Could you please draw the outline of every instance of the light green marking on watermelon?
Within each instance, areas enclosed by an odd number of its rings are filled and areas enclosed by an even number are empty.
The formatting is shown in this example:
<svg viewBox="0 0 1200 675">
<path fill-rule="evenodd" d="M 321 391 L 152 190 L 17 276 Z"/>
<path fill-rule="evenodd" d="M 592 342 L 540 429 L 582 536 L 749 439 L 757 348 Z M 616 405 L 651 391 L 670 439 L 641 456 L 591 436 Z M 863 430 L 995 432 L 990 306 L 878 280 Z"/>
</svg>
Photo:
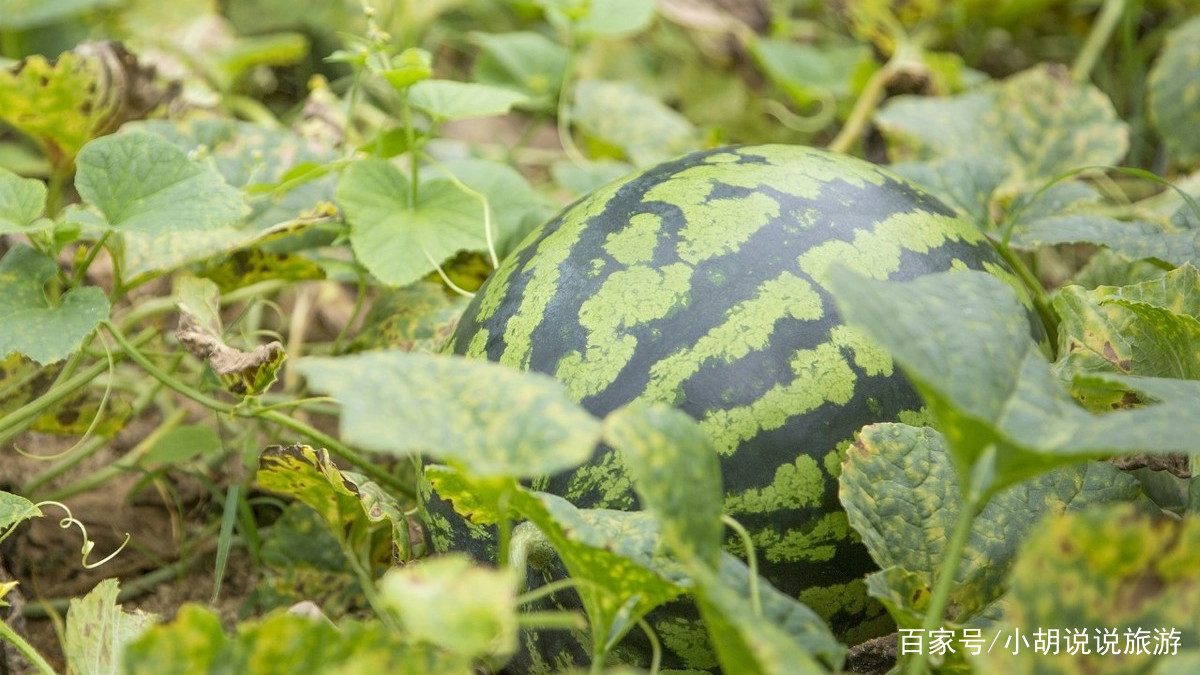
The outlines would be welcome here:
<svg viewBox="0 0 1200 675">
<path fill-rule="evenodd" d="M 694 203 L 670 202 L 682 208 L 687 223 L 680 231 L 680 240 L 677 245 L 677 255 L 683 260 L 694 265 L 705 260 L 737 252 L 745 242 L 779 215 L 779 203 L 764 193 L 754 193 L 735 199 L 707 199 Z M 671 180 L 658 187 L 670 186 Z M 695 184 L 687 181 L 689 187 Z"/>
<path fill-rule="evenodd" d="M 701 422 L 701 426 L 712 441 L 718 453 L 725 456 L 732 454 L 740 444 L 764 431 L 780 428 L 793 416 L 804 414 L 827 402 L 837 405 L 845 405 L 854 394 L 856 375 L 842 355 L 840 346 L 831 341 L 812 349 L 796 351 L 791 360 L 791 367 L 795 377 L 790 383 L 777 385 L 750 404 L 725 410 L 713 410 Z"/>
<path fill-rule="evenodd" d="M 679 656 L 687 667 L 694 669 L 707 670 L 718 666 L 704 624 L 699 621 L 691 621 L 676 617 L 654 623 L 653 628 L 667 650 Z"/>
<path fill-rule="evenodd" d="M 569 395 L 578 400 L 599 393 L 612 384 L 631 358 L 637 345 L 637 339 L 625 331 L 630 328 L 665 317 L 688 302 L 693 269 L 686 265 L 677 263 L 657 269 L 649 266 L 636 266 L 612 273 L 595 293 L 581 305 L 579 322 L 587 333 L 585 353 L 574 352 L 564 355 L 556 367 L 555 377 L 566 383 Z"/>
<path fill-rule="evenodd" d="M 837 545 L 849 538 L 851 530 L 846 514 L 841 511 L 824 513 L 804 529 L 792 529 L 781 535 L 776 529 L 769 527 L 751 533 L 752 540 L 760 554 L 772 563 L 787 562 L 825 562 L 833 559 L 837 552 Z"/>
<path fill-rule="evenodd" d="M 852 241 L 831 240 L 813 247 L 799 257 L 799 266 L 821 285 L 827 287 L 829 269 L 834 263 L 846 265 L 860 274 L 876 279 L 885 279 L 899 269 L 902 252 L 907 251 L 925 253 L 952 240 L 974 243 L 984 240 L 983 233 L 962 219 L 928 212 L 895 214 L 869 228 L 860 228 Z"/>
<path fill-rule="evenodd" d="M 744 513 L 769 513 L 783 509 L 806 508 L 818 506 L 824 495 L 827 477 L 815 460 L 807 455 L 800 455 L 794 462 L 782 465 L 776 471 L 772 483 L 765 487 L 748 489 L 738 494 L 727 496 L 724 501 L 724 511 L 734 516 Z"/>
<path fill-rule="evenodd" d="M 532 347 L 531 335 L 545 320 L 546 309 L 558 291 L 559 267 L 571 254 L 591 219 L 602 214 L 608 202 L 619 187 L 615 185 L 604 189 L 565 214 L 559 229 L 542 240 L 524 267 L 514 272 L 528 277 L 518 308 L 508 320 L 504 335 L 505 348 L 499 359 L 500 363 L 521 369 L 528 370 Z"/>
<path fill-rule="evenodd" d="M 569 500 L 576 501 L 588 496 L 594 496 L 596 500 L 591 508 L 626 509 L 632 508 L 634 491 L 632 483 L 619 453 L 609 452 L 593 464 L 586 464 L 580 467 L 572 474 L 564 496 Z"/>
<path fill-rule="evenodd" d="M 659 237 L 662 220 L 658 215 L 647 213 L 641 213 L 633 216 L 625 227 L 609 234 L 603 246 L 604 250 L 618 262 L 626 266 L 630 266 L 652 262 Z"/>
<path fill-rule="evenodd" d="M 828 621 L 836 614 L 841 613 L 857 617 L 866 612 L 871 602 L 867 591 L 865 582 L 861 579 L 855 579 L 849 582 L 824 586 L 815 586 L 804 589 L 798 594 L 797 599 L 804 603 Z M 873 632 L 863 634 L 858 632 L 864 627 L 860 626 L 852 630 L 842 639 L 849 644 L 857 644 L 864 639 L 885 634 L 888 619 L 881 606 L 876 605 L 876 611 L 882 615 L 883 624 Z"/>
<path fill-rule="evenodd" d="M 465 352 L 466 356 L 472 358 L 486 358 L 486 349 L 489 333 L 488 329 L 484 328 L 479 328 L 471 338 Z"/>
<path fill-rule="evenodd" d="M 761 284 L 756 297 L 740 302 L 727 312 L 723 322 L 711 329 L 693 345 L 661 360 L 651 368 L 648 384 L 640 399 L 648 401 L 660 401 L 674 404 L 681 395 L 683 383 L 712 360 L 731 364 L 754 352 L 768 349 L 775 325 L 763 321 L 762 317 L 790 317 L 802 320 L 817 320 L 823 313 L 821 298 L 809 282 L 786 271 L 779 276 Z"/>
<path fill-rule="evenodd" d="M 498 267 L 483 290 L 483 295 L 480 300 L 475 319 L 477 323 L 482 324 L 495 313 L 505 301 L 510 280 L 516 264 L 516 257 L 510 257 Z"/>
<path fill-rule="evenodd" d="M 868 337 L 862 331 L 850 326 L 842 325 L 834 328 L 831 332 L 831 340 L 835 343 L 850 350 L 856 366 L 869 376 L 891 376 L 894 371 L 894 364 L 889 354 Z"/>
</svg>

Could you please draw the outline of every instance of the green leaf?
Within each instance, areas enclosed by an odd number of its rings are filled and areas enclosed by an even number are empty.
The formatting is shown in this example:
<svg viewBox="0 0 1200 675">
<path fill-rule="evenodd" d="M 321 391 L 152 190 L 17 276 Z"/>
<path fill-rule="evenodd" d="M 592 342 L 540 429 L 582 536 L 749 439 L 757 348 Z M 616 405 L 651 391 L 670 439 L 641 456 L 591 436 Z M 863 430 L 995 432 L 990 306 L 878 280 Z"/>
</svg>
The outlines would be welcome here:
<svg viewBox="0 0 1200 675">
<path fill-rule="evenodd" d="M 31 225 L 35 223 L 43 213 L 47 189 L 41 180 L 23 178 L 0 166 L 0 235 L 28 231 Z M 47 227 L 50 221 L 42 221 Z"/>
<path fill-rule="evenodd" d="M 757 587 L 752 586 L 750 571 L 745 562 L 725 551 L 721 557 L 719 583 L 739 597 L 749 599 L 756 589 L 761 601 L 762 614 L 761 621 L 778 627 L 809 654 L 819 660 L 834 672 L 840 672 L 848 650 L 833 634 L 822 618 L 813 610 L 794 598 L 781 592 L 760 576 L 757 580 Z"/>
<path fill-rule="evenodd" d="M 262 567 L 254 591 L 254 600 L 263 611 L 290 607 L 301 601 L 314 602 L 332 617 L 366 609 L 366 601 L 356 573 L 339 544 L 319 514 L 304 503 L 289 504 L 264 534 L 260 553 Z"/>
<path fill-rule="evenodd" d="M 350 239 L 357 258 L 380 281 L 392 286 L 407 286 L 434 270 L 436 265 L 460 250 L 487 250 L 482 204 L 479 199 L 464 192 L 446 178 L 430 178 L 420 183 L 415 204 L 409 178 L 393 165 L 383 160 L 365 160 L 354 164 L 344 173 L 338 187 L 337 197 L 344 210 L 351 229 Z"/>
<path fill-rule="evenodd" d="M 43 365 L 62 360 L 77 350 L 85 339 L 109 313 L 108 301 L 102 289 L 88 286 L 68 290 L 53 302 L 47 297 L 44 287 L 55 275 L 58 269 L 54 261 L 26 245 L 16 245 L 0 261 L 0 323 L 4 328 L 0 333 L 0 356 L 6 357 L 15 352 L 23 354 Z"/>
<path fill-rule="evenodd" d="M 69 670 L 77 675 L 107 675 L 120 672 L 124 648 L 136 639 L 158 620 L 158 616 L 137 610 L 125 613 L 117 602 L 119 584 L 116 579 L 105 579 L 83 598 L 71 598 L 66 617 L 64 648 Z"/>
<path fill-rule="evenodd" d="M 578 39 L 587 40 L 598 38 L 614 38 L 631 36 L 644 30 L 655 16 L 656 3 L 643 0 L 605 0 L 601 2 L 590 0 L 536 0 L 536 4 L 545 8 L 549 20 L 559 28 L 570 31 Z"/>
<path fill-rule="evenodd" d="M 452 175 L 468 187 L 482 194 L 487 200 L 491 219 L 492 237 L 499 256 L 503 258 L 507 252 L 512 250 L 532 229 L 546 221 L 551 214 L 551 207 L 521 173 L 508 164 L 482 159 L 461 159 L 445 162 L 443 166 Z"/>
<path fill-rule="evenodd" d="M 434 645 L 451 653 L 470 657 L 491 656 L 507 657 L 517 650 L 518 624 L 515 610 L 516 578 L 509 569 L 490 569 L 473 565 L 464 554 L 449 554 L 423 560 L 414 564 L 389 570 L 379 582 L 379 592 L 384 605 L 397 616 L 410 639 Z"/>
<path fill-rule="evenodd" d="M 1077 375 L 1108 372 L 1154 377 L 1200 379 L 1200 275 L 1194 267 L 1186 265 L 1154 280 L 1122 287 L 1102 286 L 1092 290 L 1070 285 L 1061 289 L 1052 301 L 1060 318 L 1058 360 L 1054 366 L 1061 379 L 1069 381 Z M 1120 403 L 1122 392 L 1078 390 L 1073 393 L 1092 410 L 1106 410 Z"/>
<path fill-rule="evenodd" d="M 1008 178 L 1012 170 L 1006 162 L 998 157 L 984 156 L 967 156 L 963 157 L 953 157 L 925 162 L 914 162 L 895 165 L 891 168 L 902 176 L 927 188 L 936 196 L 982 230 L 988 230 L 992 223 L 991 205 L 993 196 Z"/>
<path fill-rule="evenodd" d="M 413 85 L 409 90 L 409 100 L 412 105 L 424 111 L 437 120 L 453 120 L 506 114 L 512 107 L 525 99 L 524 94 L 509 89 L 482 84 L 447 80 L 423 80 Z"/>
<path fill-rule="evenodd" d="M 897 97 L 882 108 L 875 119 L 887 139 L 891 156 L 896 160 L 927 160 L 957 157 L 994 157 L 1004 160 L 1012 171 L 1012 183 L 1041 183 L 1081 167 L 1116 164 L 1128 148 L 1128 128 L 1118 117 L 1108 98 L 1095 86 L 1073 82 L 1064 67 L 1038 66 L 976 91 L 947 99 L 910 96 Z"/>
<path fill-rule="evenodd" d="M 268 193 L 254 195 L 249 216 L 245 218 L 246 228 L 260 232 L 318 211 L 321 204 L 333 201 L 337 176 L 324 170 L 338 159 L 337 152 L 286 129 L 273 129 L 260 124 L 226 119 L 192 118 L 180 121 L 157 120 L 133 122 L 123 127 L 127 131 L 145 131 L 161 136 L 191 155 L 203 157 L 205 162 L 215 168 L 229 186 L 244 190 L 272 188 Z M 287 189 L 276 189 L 285 181 L 289 182 Z M 300 177 L 294 174 L 301 167 Z"/>
<path fill-rule="evenodd" d="M 212 427 L 200 425 L 183 425 L 172 429 L 161 435 L 142 459 L 142 464 L 146 466 L 178 465 L 201 456 L 214 456 L 223 447 L 222 439 Z"/>
<path fill-rule="evenodd" d="M 603 424 L 604 439 L 612 447 L 620 452 L 645 509 L 655 514 L 669 546 L 682 558 L 693 558 L 710 567 L 715 567 L 719 558 L 722 536 L 721 516 L 723 491 L 717 455 L 698 424 L 685 413 L 665 405 L 632 404 L 621 408 L 606 417 Z"/>
<path fill-rule="evenodd" d="M 43 515 L 39 508 L 32 502 L 25 498 L 5 491 L 0 491 L 0 541 L 7 537 L 17 525 L 26 520 Z"/>
<path fill-rule="evenodd" d="M 543 35 L 533 32 L 493 33 L 476 32 L 471 34 L 471 40 L 481 46 L 482 52 L 473 65 L 473 78 L 481 83 L 515 90 L 525 95 L 526 100 L 519 105 L 539 110 L 552 110 L 556 103 L 567 67 L 568 53 L 566 48 Z"/>
<path fill-rule="evenodd" d="M 88 11 L 118 5 L 120 0 L 0 0 L 0 31 L 22 31 L 57 22 Z"/>
<path fill-rule="evenodd" d="M 1143 673 L 1171 663 L 1174 652 L 1200 643 L 1200 625 L 1195 620 L 1195 608 L 1200 605 L 1200 568 L 1193 563 L 1200 552 L 1200 520 L 1147 517 L 1130 504 L 1066 514 L 1044 522 L 1027 540 L 1012 571 L 1011 586 L 1000 635 L 1011 635 L 1019 629 L 1032 646 L 1036 631 L 1055 628 L 1085 631 L 1088 649 L 1069 652 L 1063 642 L 1056 656 L 1042 656 L 1029 649 L 992 650 L 974 662 L 978 672 L 1037 672 L 1039 661 L 1054 663 L 1053 672 Z M 1097 651 L 1101 634 L 1115 631 L 1121 656 Z M 1137 635 L 1144 635 L 1146 641 L 1140 645 Z"/>
<path fill-rule="evenodd" d="M 407 523 L 403 508 L 373 483 L 354 473 L 338 469 L 326 450 L 300 445 L 270 446 L 260 455 L 257 482 L 261 488 L 294 497 L 316 511 L 347 554 L 359 560 L 387 563 L 393 559 L 393 550 L 406 551 L 408 544 Z"/>
<path fill-rule="evenodd" d="M 123 133 L 98 139 L 88 144 L 79 154 L 76 186 L 82 198 L 102 213 L 107 225 L 123 235 L 126 281 L 151 272 L 165 270 L 243 245 L 254 239 L 255 233 L 239 226 L 249 211 L 239 191 L 232 187 L 210 166 L 190 160 L 183 150 L 160 136 L 148 133 Z"/>
<path fill-rule="evenodd" d="M 658 100 L 640 91 L 636 86 L 622 82 L 594 80 L 582 80 L 576 87 L 571 119 L 584 134 L 597 141 L 620 148 L 633 164 L 643 166 L 667 160 L 698 147 L 698 134 L 690 121 Z"/>
<path fill-rule="evenodd" d="M 758 38 L 748 42 L 750 52 L 758 65 L 770 79 L 800 105 L 816 104 L 829 105 L 854 96 L 853 85 L 858 74 L 874 63 L 870 48 L 864 44 L 819 46 L 788 40 Z"/>
<path fill-rule="evenodd" d="M 890 353 L 918 388 L 940 423 L 961 482 L 969 488 L 973 499 L 980 500 L 1006 486 L 1061 464 L 1131 452 L 1157 453 L 1193 451 L 1200 432 L 1200 419 L 1188 411 L 1195 406 L 1175 396 L 1159 405 L 1096 416 L 1084 411 L 1059 387 L 1030 335 L 1023 308 L 1011 288 L 989 274 L 969 271 L 929 275 L 909 282 L 880 282 L 863 278 L 839 267 L 831 274 L 837 302 L 847 320 L 863 328 Z"/>
<path fill-rule="evenodd" d="M 873 578 L 873 595 L 883 600 L 900 625 L 918 628 L 948 539 L 963 505 L 959 480 L 942 436 L 932 429 L 888 423 L 865 427 L 846 457 L 840 480 L 840 497 L 852 524 L 882 571 Z M 965 622 L 1002 594 L 1018 547 L 1030 530 L 1044 517 L 1101 503 L 1132 501 L 1140 496 L 1139 482 L 1108 463 L 1094 462 L 1059 468 L 998 492 L 975 518 L 950 599 L 954 621 Z M 887 590 L 880 594 L 879 580 L 885 581 Z"/>
<path fill-rule="evenodd" d="M 363 327 L 350 346 L 350 351 L 363 351 L 389 349 L 435 352 L 450 335 L 467 302 L 461 295 L 449 295 L 441 283 L 422 282 L 397 289 L 386 289 L 377 296 L 363 319 Z"/>
<path fill-rule="evenodd" d="M 636 620 L 654 608 L 678 596 L 683 590 L 679 583 L 684 578 L 678 566 L 661 555 L 658 523 L 649 513 L 606 510 L 581 510 L 559 496 L 530 491 L 509 479 L 484 479 L 469 477 L 448 467 L 426 466 L 426 475 L 441 498 L 451 501 L 458 512 L 481 524 L 493 524 L 502 517 L 527 519 L 513 531 L 511 559 L 518 568 L 526 566 L 531 584 L 540 585 L 556 572 L 553 558 L 542 553 L 548 543 L 559 556 L 571 577 L 584 581 L 576 588 L 590 621 L 593 640 L 602 645 L 628 631 Z M 507 503 L 507 510 L 501 512 L 501 503 Z"/>
<path fill-rule="evenodd" d="M 191 161 L 183 150 L 160 136 L 149 133 L 127 133 L 100 138 L 88 144 L 79 155 L 76 185 L 83 199 L 98 209 L 113 228 L 123 231 L 163 235 L 182 222 L 188 229 L 200 231 L 220 229 L 237 222 L 249 212 L 238 191 L 227 184 L 219 173 L 210 167 Z"/>
<path fill-rule="evenodd" d="M 713 572 L 701 572 L 693 569 L 700 590 L 698 603 L 724 671 L 757 675 L 782 674 L 822 675 L 828 671 L 819 665 L 810 653 L 779 626 L 756 614 L 748 598 L 718 580 Z"/>
<path fill-rule="evenodd" d="M 1195 130 L 1200 127 L 1200 89 L 1196 85 L 1196 73 L 1200 68 L 1200 17 L 1194 17 L 1170 30 L 1157 60 L 1149 75 L 1149 106 L 1156 129 L 1175 158 L 1180 164 L 1195 165 L 1200 159 L 1200 141 Z"/>
<path fill-rule="evenodd" d="M 599 422 L 568 398 L 562 385 L 549 376 L 520 372 L 489 362 L 388 351 L 337 358 L 306 358 L 295 365 L 313 388 L 335 397 L 345 408 L 340 422 L 343 440 L 365 449 L 398 454 L 423 454 L 460 465 L 476 476 L 534 477 L 573 468 L 591 456 L 599 436 Z"/>
<path fill-rule="evenodd" d="M 1071 214 L 1044 218 L 1024 225 L 1014 236 L 1013 241 L 1018 245 L 1031 248 L 1046 244 L 1075 243 L 1091 243 L 1104 246 L 1131 259 L 1158 259 L 1176 266 L 1185 264 L 1200 265 L 1200 230 L 1167 231 L 1158 226 L 1143 222 L 1124 222 L 1106 216 L 1087 214 Z"/>
<path fill-rule="evenodd" d="M 126 650 L 124 675 L 219 675 L 223 674 L 266 675 L 281 673 L 384 673 L 399 675 L 461 675 L 471 671 L 468 659 L 404 643 L 399 637 L 376 622 L 342 621 L 336 626 L 326 619 L 276 612 L 259 620 L 240 623 L 234 636 L 227 636 L 222 629 L 220 619 L 206 608 L 190 603 L 182 606 L 172 622 L 150 628 Z"/>
</svg>

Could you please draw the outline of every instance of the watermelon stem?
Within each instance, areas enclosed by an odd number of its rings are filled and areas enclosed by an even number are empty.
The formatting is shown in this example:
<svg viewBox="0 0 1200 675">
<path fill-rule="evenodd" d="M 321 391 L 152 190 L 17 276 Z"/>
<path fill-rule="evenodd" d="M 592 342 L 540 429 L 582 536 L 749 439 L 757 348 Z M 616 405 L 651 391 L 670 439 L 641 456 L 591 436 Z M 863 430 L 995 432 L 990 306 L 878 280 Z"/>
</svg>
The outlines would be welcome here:
<svg viewBox="0 0 1200 675">
<path fill-rule="evenodd" d="M 986 502 L 986 498 L 981 498 L 977 495 L 964 494 L 962 507 L 959 512 L 950 540 L 948 541 L 938 568 L 933 592 L 924 617 L 922 634 L 928 636 L 934 631 L 944 628 L 945 614 L 966 544 L 972 528 L 973 521 Z M 927 671 L 927 653 L 922 649 L 910 661 L 907 668 L 908 675 L 924 675 Z"/>
</svg>

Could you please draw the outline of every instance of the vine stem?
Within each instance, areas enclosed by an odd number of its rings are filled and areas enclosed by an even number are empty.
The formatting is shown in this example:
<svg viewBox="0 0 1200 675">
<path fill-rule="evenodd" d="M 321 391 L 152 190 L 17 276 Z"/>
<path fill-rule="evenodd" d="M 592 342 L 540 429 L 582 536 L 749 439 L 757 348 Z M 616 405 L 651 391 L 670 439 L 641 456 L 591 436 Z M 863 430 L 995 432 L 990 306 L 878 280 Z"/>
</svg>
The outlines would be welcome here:
<svg viewBox="0 0 1200 675">
<path fill-rule="evenodd" d="M 922 634 L 927 636 L 933 631 L 941 628 L 967 540 L 976 515 L 982 507 L 981 500 L 970 495 L 964 495 L 963 504 L 960 510 L 950 539 L 947 544 L 938 567 L 933 593 L 926 611 L 922 628 Z M 909 663 L 906 671 L 908 675 L 925 675 L 928 655 L 921 649 Z"/>
<path fill-rule="evenodd" d="M 38 652 L 4 621 L 0 621 L 0 641 L 7 642 L 15 647 L 26 659 L 30 661 L 39 672 L 45 675 L 57 675 L 55 671 L 39 652 Z"/>
<path fill-rule="evenodd" d="M 1098 18 L 1091 28 L 1084 44 L 1073 63 L 1070 72 L 1072 79 L 1077 82 L 1082 82 L 1087 79 L 1092 71 L 1126 9 L 1127 0 L 1105 0 L 1101 8 Z"/>
<path fill-rule="evenodd" d="M 379 484 L 391 489 L 401 496 L 415 497 L 413 489 L 387 472 L 380 469 L 351 447 L 305 423 L 274 410 L 266 411 L 228 403 L 212 398 L 184 384 L 157 367 L 128 341 L 111 321 L 106 320 L 101 323 L 128 356 L 150 375 L 178 393 L 214 411 L 235 417 L 258 418 L 292 430 L 321 445 L 335 455 L 355 465 L 359 471 Z"/>
</svg>

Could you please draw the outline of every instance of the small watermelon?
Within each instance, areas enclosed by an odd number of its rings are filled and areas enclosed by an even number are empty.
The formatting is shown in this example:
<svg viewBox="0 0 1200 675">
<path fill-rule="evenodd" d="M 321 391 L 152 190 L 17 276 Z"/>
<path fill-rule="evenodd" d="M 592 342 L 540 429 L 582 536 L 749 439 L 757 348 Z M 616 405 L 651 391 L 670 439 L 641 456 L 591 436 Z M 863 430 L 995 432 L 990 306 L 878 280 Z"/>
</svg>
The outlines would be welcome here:
<svg viewBox="0 0 1200 675">
<path fill-rule="evenodd" d="M 613 183 L 576 202 L 530 235 L 485 283 L 467 309 L 447 347 L 455 353 L 555 375 L 587 410 L 600 417 L 634 400 L 667 402 L 697 418 L 719 453 L 725 492 L 725 511 L 749 529 L 760 560 L 760 573 L 778 588 L 810 605 L 849 645 L 890 631 L 892 623 L 880 606 L 868 598 L 863 578 L 873 565 L 839 505 L 837 480 L 845 448 L 864 425 L 916 416 L 923 401 L 885 353 L 840 319 L 828 290 L 829 268 L 837 262 L 876 278 L 900 280 L 953 269 L 985 270 L 1020 285 L 982 233 L 933 197 L 891 173 L 864 161 L 809 148 L 772 145 L 712 149 L 685 156 Z M 600 446 L 588 464 L 534 485 L 587 508 L 636 509 L 636 499 L 617 453 Z M 716 665 L 702 638 L 680 628 L 673 613 L 650 616 L 668 655 L 663 667 L 709 669 Z M 487 543 L 473 539 L 451 508 L 433 495 L 428 504 L 435 547 L 465 549 L 486 557 Z M 532 640 L 532 662 L 561 663 L 578 658 L 554 652 L 558 641 Z"/>
</svg>

